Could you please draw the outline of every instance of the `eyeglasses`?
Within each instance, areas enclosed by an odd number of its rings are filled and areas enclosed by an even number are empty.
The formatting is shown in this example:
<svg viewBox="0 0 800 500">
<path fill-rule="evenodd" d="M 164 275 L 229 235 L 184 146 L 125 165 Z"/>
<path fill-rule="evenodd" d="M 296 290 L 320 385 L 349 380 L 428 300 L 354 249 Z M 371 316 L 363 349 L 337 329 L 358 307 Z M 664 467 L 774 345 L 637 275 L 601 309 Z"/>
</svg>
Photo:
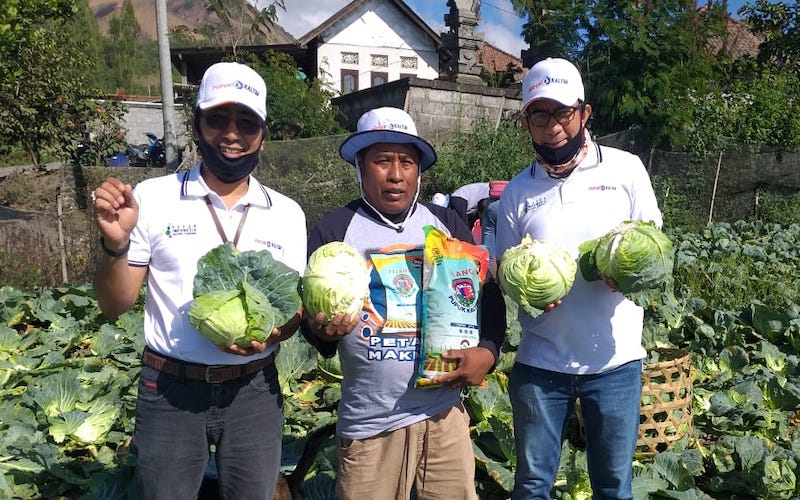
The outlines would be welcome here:
<svg viewBox="0 0 800 500">
<path fill-rule="evenodd" d="M 563 126 L 569 124 L 574 117 L 575 113 L 581 106 L 575 107 L 563 107 L 551 112 L 547 111 L 534 111 L 526 113 L 526 116 L 535 127 L 546 127 L 550 122 L 551 118 L 555 119 L 557 123 Z"/>
<path fill-rule="evenodd" d="M 249 116 L 245 115 L 236 117 L 235 122 L 238 131 L 246 135 L 253 135 L 259 132 L 264 127 L 263 123 L 254 116 Z M 209 127 L 215 130 L 227 130 L 232 119 L 229 115 L 221 113 L 210 113 L 202 115 L 206 123 Z"/>
</svg>

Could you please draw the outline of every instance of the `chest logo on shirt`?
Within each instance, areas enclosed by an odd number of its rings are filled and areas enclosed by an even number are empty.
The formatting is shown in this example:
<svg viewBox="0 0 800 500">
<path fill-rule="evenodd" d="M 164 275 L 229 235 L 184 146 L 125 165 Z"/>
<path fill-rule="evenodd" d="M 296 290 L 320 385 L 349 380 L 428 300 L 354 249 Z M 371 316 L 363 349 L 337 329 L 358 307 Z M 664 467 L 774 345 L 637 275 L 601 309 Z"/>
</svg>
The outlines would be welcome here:
<svg viewBox="0 0 800 500">
<path fill-rule="evenodd" d="M 180 236 L 189 235 L 193 235 L 197 234 L 197 225 L 193 223 L 194 224 L 178 224 L 168 223 L 163 233 L 169 238 Z"/>
<path fill-rule="evenodd" d="M 538 197 L 540 198 L 528 199 L 526 201 L 524 209 L 526 213 L 531 212 L 545 205 L 547 201 L 546 197 Z"/>
<path fill-rule="evenodd" d="M 598 186 L 591 186 L 587 189 L 591 192 L 594 191 L 614 191 L 618 188 L 615 186 L 604 185 L 600 185 Z"/>
</svg>

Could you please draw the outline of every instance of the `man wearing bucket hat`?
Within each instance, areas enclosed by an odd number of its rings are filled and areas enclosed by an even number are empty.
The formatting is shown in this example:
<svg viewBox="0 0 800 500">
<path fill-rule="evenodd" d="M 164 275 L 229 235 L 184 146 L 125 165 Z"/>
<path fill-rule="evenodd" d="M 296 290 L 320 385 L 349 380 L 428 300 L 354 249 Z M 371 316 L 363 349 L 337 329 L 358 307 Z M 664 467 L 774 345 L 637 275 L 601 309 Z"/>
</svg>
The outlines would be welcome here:
<svg viewBox="0 0 800 500">
<path fill-rule="evenodd" d="M 481 288 L 481 318 L 502 319 L 491 324 L 480 322 L 480 346 L 443 353 L 443 357 L 457 362 L 459 368 L 437 380 L 443 385 L 424 389 L 415 387 L 421 302 L 421 267 L 425 225 L 431 225 L 456 238 L 471 242 L 471 233 L 455 211 L 431 203 L 418 201 L 422 172 L 434 165 L 437 156 L 431 144 L 419 137 L 411 117 L 401 109 L 382 107 L 364 113 L 356 129 L 340 146 L 341 157 L 355 166 L 361 189 L 361 197 L 323 217 L 311 232 L 308 253 L 330 241 L 344 241 L 359 251 L 372 266 L 370 294 L 361 313 L 351 318 L 340 314 L 324 325 L 324 315 L 303 318 L 303 334 L 325 357 L 339 353 L 343 373 L 342 396 L 338 408 L 337 434 L 339 459 L 337 489 L 338 499 L 409 499 L 415 489 L 418 498 L 476 499 L 474 483 L 474 459 L 469 432 L 469 418 L 461 401 L 460 389 L 467 385 L 479 384 L 495 363 L 505 330 L 504 303 L 498 287 L 492 283 Z M 386 322 L 387 312 L 402 309 L 405 322 Z"/>
<path fill-rule="evenodd" d="M 305 216 L 298 203 L 263 185 L 250 175 L 257 165 L 266 131 L 266 86 L 262 77 L 246 65 L 227 62 L 212 65 L 205 73 L 200 85 L 193 123 L 201 161 L 190 170 L 142 181 L 134 188 L 115 178 L 107 178 L 94 192 L 94 209 L 103 255 L 93 283 L 100 308 L 108 317 L 116 318 L 135 304 L 146 277 L 147 285 L 144 318 L 145 349 L 142 360 L 132 447 L 137 457 L 136 479 L 139 496 L 148 499 L 196 498 L 210 458 L 210 445 L 214 445 L 221 499 L 271 499 L 279 473 L 283 422 L 281 395 L 274 360 L 278 342 L 292 335 L 299 325 L 299 314 L 285 325 L 274 329 L 269 339 L 244 347 L 213 344 L 191 326 L 188 317 L 198 260 L 208 251 L 230 240 L 240 250 L 269 251 L 273 257 L 301 273 L 305 266 L 306 249 Z"/>
<path fill-rule="evenodd" d="M 614 289 L 612 281 L 585 281 L 579 270 L 569 294 L 535 319 L 520 311 L 519 318 L 523 333 L 510 377 L 509 392 L 513 410 L 517 462 L 513 499 L 548 499 L 559 464 L 563 426 L 579 399 L 586 440 L 588 467 L 594 499 L 631 499 L 632 462 L 639 426 L 642 360 L 646 354 L 641 344 L 643 310 Z M 534 239 L 547 240 L 567 250 L 577 259 L 580 243 L 601 236 L 625 220 L 651 220 L 660 226 L 663 220 L 648 175 L 638 156 L 595 144 L 585 127 L 593 109 L 585 100 L 582 80 L 577 68 L 568 60 L 549 58 L 534 65 L 524 78 L 520 122 L 532 140 L 536 159 L 508 183 L 498 203 L 496 253 L 501 259 L 504 251 L 520 242 L 526 234 Z"/>
</svg>

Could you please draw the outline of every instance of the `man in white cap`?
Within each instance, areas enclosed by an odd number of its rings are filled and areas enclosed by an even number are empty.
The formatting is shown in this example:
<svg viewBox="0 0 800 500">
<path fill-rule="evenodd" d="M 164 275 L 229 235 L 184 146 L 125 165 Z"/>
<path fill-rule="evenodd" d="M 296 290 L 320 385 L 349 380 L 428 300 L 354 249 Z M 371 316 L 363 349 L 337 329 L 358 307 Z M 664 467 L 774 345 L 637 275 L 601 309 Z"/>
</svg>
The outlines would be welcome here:
<svg viewBox="0 0 800 500">
<path fill-rule="evenodd" d="M 341 157 L 356 167 L 362 197 L 322 217 L 309 237 L 309 252 L 330 241 L 344 241 L 359 251 L 372 266 L 370 294 L 361 313 L 352 317 L 338 315 L 326 325 L 322 313 L 315 318 L 304 316 L 302 333 L 324 356 L 332 356 L 338 351 L 344 376 L 337 425 L 339 464 L 336 493 L 341 500 L 387 499 L 408 500 L 415 490 L 418 498 L 475 499 L 474 460 L 469 432 L 469 418 L 461 401 L 461 388 L 480 383 L 496 362 L 505 329 L 504 302 L 498 287 L 492 282 L 481 287 L 481 317 L 495 322 L 481 321 L 479 327 L 481 339 L 477 347 L 445 352 L 441 357 L 457 362 L 459 368 L 435 381 L 444 385 L 424 389 L 415 387 L 418 364 L 421 299 L 421 267 L 425 225 L 431 225 L 456 238 L 471 242 L 471 234 L 463 220 L 453 210 L 418 200 L 422 172 L 434 165 L 437 156 L 431 144 L 419 137 L 411 117 L 401 109 L 381 107 L 367 112 L 359 119 L 356 133 L 350 135 L 339 148 Z M 385 321 L 388 316 L 401 316 L 404 321 Z"/>
<path fill-rule="evenodd" d="M 563 426 L 579 398 L 586 439 L 588 467 L 594 499 L 631 499 L 632 461 L 638 435 L 642 363 L 646 353 L 641 343 L 644 310 L 620 294 L 610 280 L 586 282 L 579 271 L 568 294 L 535 319 L 519 311 L 522 336 L 510 377 L 509 394 L 512 402 L 517 459 L 513 499 L 549 499 L 560 458 Z M 621 150 L 600 146 L 593 141 L 585 127 L 593 109 L 585 100 L 584 87 L 578 69 L 568 60 L 549 58 L 534 65 L 524 79 L 520 123 L 531 137 L 536 159 L 508 183 L 498 203 L 496 255 L 500 256 L 527 235 L 537 240 L 547 240 L 567 250 L 577 259 L 580 243 L 601 236 L 625 220 L 651 220 L 660 226 L 663 220 L 647 172 L 639 158 Z"/>
<path fill-rule="evenodd" d="M 271 499 L 280 468 L 283 417 L 281 396 L 274 360 L 278 342 L 294 334 L 300 322 L 299 313 L 285 325 L 274 329 L 270 338 L 243 348 L 236 345 L 214 345 L 193 328 L 188 318 L 198 260 L 208 251 L 230 240 L 238 250 L 269 251 L 275 259 L 302 273 L 306 262 L 305 214 L 296 202 L 261 184 L 250 175 L 257 165 L 266 132 L 266 84 L 260 75 L 244 64 L 228 62 L 212 65 L 204 74 L 197 97 L 193 131 L 202 159 L 191 170 L 141 181 L 135 189 L 115 178 L 107 178 L 95 191 L 94 209 L 103 255 L 93 283 L 100 308 L 107 317 L 115 318 L 135 305 L 146 277 L 147 281 L 144 321 L 146 348 L 143 354 L 132 446 L 137 457 L 136 480 L 139 497 L 149 499 L 196 498 L 210 458 L 210 445 L 214 445 L 221 499 Z"/>
</svg>

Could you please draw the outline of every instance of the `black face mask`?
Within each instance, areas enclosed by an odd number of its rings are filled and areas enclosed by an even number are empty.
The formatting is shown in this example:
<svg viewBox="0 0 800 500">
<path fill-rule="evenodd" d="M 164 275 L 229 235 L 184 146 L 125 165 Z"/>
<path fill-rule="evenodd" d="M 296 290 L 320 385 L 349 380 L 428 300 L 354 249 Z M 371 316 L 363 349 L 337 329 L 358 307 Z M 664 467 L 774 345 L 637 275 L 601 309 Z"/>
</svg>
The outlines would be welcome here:
<svg viewBox="0 0 800 500">
<path fill-rule="evenodd" d="M 201 137 L 198 141 L 199 148 L 204 166 L 218 179 L 222 182 L 227 184 L 234 183 L 248 176 L 258 165 L 260 150 L 254 152 L 234 160 L 227 159 L 218 149 L 211 146 Z"/>
<path fill-rule="evenodd" d="M 556 149 L 543 145 L 539 145 L 532 141 L 537 156 L 546 164 L 556 166 L 566 163 L 573 159 L 578 153 L 584 142 L 584 138 L 583 125 L 577 134 L 561 147 Z"/>
</svg>

